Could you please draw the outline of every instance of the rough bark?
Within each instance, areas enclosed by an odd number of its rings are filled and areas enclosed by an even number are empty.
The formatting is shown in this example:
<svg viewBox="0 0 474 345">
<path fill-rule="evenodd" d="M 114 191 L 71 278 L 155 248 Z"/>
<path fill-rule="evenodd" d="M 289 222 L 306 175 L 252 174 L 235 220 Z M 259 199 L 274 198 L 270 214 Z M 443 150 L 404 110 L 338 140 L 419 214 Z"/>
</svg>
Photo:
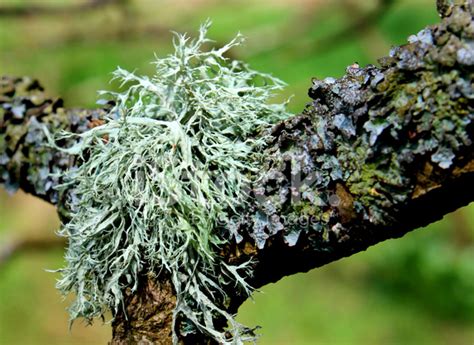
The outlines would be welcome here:
<svg viewBox="0 0 474 345">
<path fill-rule="evenodd" d="M 115 318 L 112 325 L 113 329 L 113 338 L 110 344 L 112 345 L 139 344 L 143 345 L 150 344 L 156 344 L 163 345 L 172 343 L 172 333 L 173 313 L 176 303 L 176 297 L 173 290 L 171 282 L 166 278 L 158 279 L 150 279 L 146 276 L 136 294 L 132 294 L 127 290 L 126 305 L 126 314 L 122 313 Z"/>
<path fill-rule="evenodd" d="M 408 45 L 394 48 L 388 57 L 380 59 L 380 67 L 352 65 L 342 79 L 314 80 L 309 93 L 312 101 L 302 113 L 276 126 L 266 149 L 268 158 L 255 178 L 258 182 L 251 191 L 251 205 L 243 208 L 223 230 L 232 232 L 234 240 L 222 248 L 220 255 L 225 262 L 237 263 L 253 259 L 255 263 L 250 282 L 255 288 L 279 280 L 283 276 L 312 269 L 353 254 L 386 239 L 399 237 L 412 230 L 430 223 L 473 200 L 474 162 L 472 143 L 474 136 L 473 74 L 474 70 L 474 29 L 472 0 L 454 5 L 452 1 L 437 1 L 442 22 L 411 37 Z M 61 100 L 46 99 L 39 83 L 26 78 L 3 78 L 0 82 L 0 180 L 11 192 L 19 188 L 57 205 L 61 215 L 67 218 L 67 196 L 58 195 L 53 187 L 62 181 L 49 174 L 74 166 L 75 160 L 50 148 L 39 123 L 46 124 L 52 133 L 60 128 L 80 133 L 100 123 L 104 110 L 63 109 Z M 167 280 L 144 276 L 141 291 L 129 296 L 125 314 L 115 316 L 113 344 L 171 343 L 171 319 L 175 302 L 171 286 Z M 231 299 L 230 311 L 235 311 L 246 298 L 229 288 Z M 205 343 L 205 339 L 183 339 L 190 343 Z"/>
</svg>

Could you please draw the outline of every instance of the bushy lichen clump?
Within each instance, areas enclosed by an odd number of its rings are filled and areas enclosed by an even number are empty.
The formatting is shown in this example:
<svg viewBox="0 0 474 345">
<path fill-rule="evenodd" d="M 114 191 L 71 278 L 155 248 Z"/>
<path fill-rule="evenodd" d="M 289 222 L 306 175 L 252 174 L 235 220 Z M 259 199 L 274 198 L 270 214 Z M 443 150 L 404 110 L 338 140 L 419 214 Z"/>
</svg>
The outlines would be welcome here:
<svg viewBox="0 0 474 345">
<path fill-rule="evenodd" d="M 64 293 L 75 292 L 76 298 L 70 309 L 72 319 L 83 317 L 89 320 L 102 315 L 110 308 L 115 312 L 121 307 L 124 289 L 128 287 L 135 291 L 143 274 L 158 275 L 163 269 L 170 274 L 177 296 L 175 319 L 184 317 L 187 321 L 180 325 L 181 334 L 198 331 L 206 333 L 220 343 L 244 340 L 245 331 L 222 306 L 226 297 L 221 287 L 226 284 L 233 284 L 246 293 L 252 291 L 242 277 L 248 265 L 230 266 L 216 259 L 216 249 L 226 240 L 225 235 L 216 233 L 216 222 L 227 220 L 235 206 L 245 202 L 243 188 L 262 157 L 260 149 L 266 138 L 266 131 L 272 123 L 287 116 L 284 104 L 269 104 L 268 99 L 284 85 L 274 78 L 251 70 L 243 63 L 227 59 L 223 54 L 243 41 L 240 35 L 220 49 L 202 51 L 209 23 L 201 27 L 198 38 L 194 40 L 177 34 L 174 41 L 175 53 L 155 61 L 156 73 L 153 77 L 139 76 L 119 68 L 114 75 L 122 84 L 124 91 L 119 93 L 109 92 L 102 93 L 116 102 L 102 124 L 80 135 L 78 144 L 68 149 L 69 153 L 79 155 L 83 162 L 78 168 L 67 173 L 65 189 L 74 186 L 71 220 L 64 224 L 60 232 L 70 240 L 66 257 L 67 263 L 57 287 Z M 215 318 L 224 318 L 229 322 L 233 339 L 213 327 Z M 74 134 L 64 134 L 68 139 Z"/>
</svg>

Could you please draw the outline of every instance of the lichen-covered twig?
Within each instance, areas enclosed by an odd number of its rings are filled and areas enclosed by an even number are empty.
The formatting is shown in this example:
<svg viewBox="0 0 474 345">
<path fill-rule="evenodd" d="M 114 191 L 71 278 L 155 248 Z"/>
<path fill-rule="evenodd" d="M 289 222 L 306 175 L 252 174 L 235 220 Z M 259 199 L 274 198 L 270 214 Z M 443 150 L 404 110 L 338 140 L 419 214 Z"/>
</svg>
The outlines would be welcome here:
<svg viewBox="0 0 474 345">
<path fill-rule="evenodd" d="M 64 171 L 76 165 L 74 159 L 67 154 L 52 148 L 48 143 L 43 126 L 48 127 L 50 132 L 65 130 L 77 133 L 82 133 L 102 123 L 101 117 L 106 113 L 102 110 L 63 109 L 63 100 L 56 98 L 48 98 L 44 92 L 43 88 L 37 81 L 30 78 L 14 78 L 5 76 L 0 79 L 0 181 L 10 193 L 14 193 L 19 188 L 57 206 L 61 215 L 65 215 L 66 204 L 61 202 L 62 197 L 55 188 L 61 181 L 56 173 Z M 68 145 L 72 143 L 64 140 L 62 145 Z"/>
<path fill-rule="evenodd" d="M 447 213 L 474 200 L 474 161 L 472 143 L 474 136 L 473 82 L 474 66 L 474 30 L 472 1 L 445 1 L 439 6 L 442 22 L 411 37 L 409 44 L 393 49 L 389 56 L 380 60 L 380 67 L 370 66 L 363 68 L 353 64 L 342 79 L 314 80 L 309 93 L 312 100 L 304 112 L 276 126 L 267 142 L 264 162 L 254 178 L 258 183 L 253 186 L 251 204 L 236 211 L 235 217 L 219 225 L 233 234 L 233 240 L 221 247 L 218 259 L 229 265 L 238 265 L 252 259 L 254 265 L 247 281 L 256 288 L 286 275 L 308 270 L 357 252 L 386 239 L 397 237 L 440 218 Z M 65 110 L 57 102 L 44 100 L 38 85 L 27 81 L 3 78 L 0 102 L 3 106 L 0 130 L 0 180 L 11 189 L 20 188 L 55 203 L 64 200 L 51 189 L 59 182 L 47 174 L 55 169 L 62 170 L 77 164 L 67 156 L 45 146 L 46 139 L 38 130 L 38 122 L 46 123 L 51 131 L 65 128 L 71 131 L 82 132 L 93 126 L 103 115 L 102 111 Z M 139 289 L 134 293 L 126 289 L 126 314 L 118 313 L 113 324 L 115 344 L 147 342 L 170 343 L 172 334 L 170 316 L 175 305 L 168 277 L 142 276 Z M 228 289 L 227 309 L 232 314 L 242 302 L 243 296 Z M 194 335 L 184 340 L 193 343 L 205 343 L 208 339 Z"/>
<path fill-rule="evenodd" d="M 472 4 L 452 7 L 441 24 L 428 28 L 409 38 L 410 44 L 392 49 L 390 56 L 380 59 L 381 67 L 369 66 L 361 69 L 356 65 L 348 67 L 346 75 L 340 79 L 314 80 L 309 95 L 313 100 L 302 114 L 284 122 L 274 130 L 274 140 L 268 149 L 268 160 L 262 174 L 262 183 L 256 190 L 256 203 L 252 212 L 247 212 L 238 222 L 237 240 L 244 238 L 241 245 L 233 249 L 237 257 L 248 251 L 257 253 L 258 261 L 255 277 L 256 286 L 295 272 L 305 266 L 309 269 L 361 250 L 384 239 L 400 236 L 408 231 L 438 219 L 448 212 L 471 201 L 470 190 L 472 174 L 474 167 L 472 147 L 474 111 L 473 105 L 474 37 L 474 26 L 472 18 Z"/>
</svg>

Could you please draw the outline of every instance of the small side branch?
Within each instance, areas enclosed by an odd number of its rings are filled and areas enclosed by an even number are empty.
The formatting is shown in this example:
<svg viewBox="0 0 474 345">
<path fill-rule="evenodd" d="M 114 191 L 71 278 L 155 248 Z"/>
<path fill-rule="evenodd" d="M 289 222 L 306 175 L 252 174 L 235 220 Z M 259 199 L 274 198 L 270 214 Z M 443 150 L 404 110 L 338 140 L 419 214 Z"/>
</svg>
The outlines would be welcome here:
<svg viewBox="0 0 474 345">
<path fill-rule="evenodd" d="M 24 238 L 7 241 L 8 242 L 0 247 L 0 268 L 6 265 L 14 258 L 18 256 L 26 254 L 30 252 L 40 252 L 47 251 L 52 249 L 63 248 L 66 246 L 66 242 L 64 238 L 55 237 L 45 238 Z"/>
<path fill-rule="evenodd" d="M 95 10 L 108 5 L 121 3 L 124 0 L 90 0 L 84 3 L 80 3 L 67 6 L 36 5 L 36 4 L 17 6 L 0 6 L 0 16 L 11 17 L 25 17 L 45 15 L 54 15 L 75 14 L 79 12 L 85 12 Z"/>
</svg>

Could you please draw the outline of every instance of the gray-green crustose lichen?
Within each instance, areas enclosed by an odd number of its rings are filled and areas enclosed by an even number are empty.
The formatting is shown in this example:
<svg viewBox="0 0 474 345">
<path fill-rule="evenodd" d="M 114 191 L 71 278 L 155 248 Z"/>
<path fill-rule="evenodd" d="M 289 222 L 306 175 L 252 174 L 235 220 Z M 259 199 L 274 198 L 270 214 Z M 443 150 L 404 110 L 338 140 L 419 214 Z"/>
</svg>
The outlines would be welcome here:
<svg viewBox="0 0 474 345">
<path fill-rule="evenodd" d="M 54 187 L 62 182 L 60 173 L 75 163 L 68 155 L 44 144 L 47 140 L 43 128 L 47 127 L 52 131 L 66 130 L 80 133 L 89 130 L 92 122 L 97 121 L 103 114 L 103 110 L 82 110 L 76 109 L 64 110 L 62 99 L 53 99 L 46 97 L 42 87 L 36 80 L 26 77 L 18 78 L 2 76 L 0 80 L 0 181 L 10 193 L 14 193 L 20 188 L 58 206 L 60 215 L 65 216 L 67 211 L 61 201 L 63 197 Z M 62 144 L 72 145 L 76 139 Z"/>
<path fill-rule="evenodd" d="M 157 71 L 153 77 L 139 76 L 119 68 L 113 76 L 121 82 L 123 92 L 102 92 L 103 97 L 112 99 L 116 104 L 104 117 L 104 123 L 81 134 L 64 133 L 60 139 L 78 140 L 77 144 L 61 151 L 80 156 L 81 165 L 67 172 L 61 191 L 72 187 L 71 219 L 61 227 L 60 233 L 68 238 L 69 244 L 66 256 L 67 266 L 61 270 L 62 276 L 57 287 L 65 293 L 75 292 L 76 297 L 70 308 L 72 320 L 82 316 L 88 320 L 103 315 L 110 308 L 115 314 L 122 305 L 125 287 L 135 291 L 143 274 L 159 275 L 163 269 L 171 276 L 177 298 L 174 320 L 185 320 L 174 327 L 180 334 L 174 334 L 174 341 L 178 342 L 178 336 L 196 332 L 203 332 L 220 343 L 239 343 L 249 338 L 248 330 L 236 322 L 225 309 L 227 298 L 222 286 L 234 285 L 245 294 L 251 294 L 251 288 L 243 278 L 248 274 L 249 262 L 234 267 L 223 262 L 217 257 L 217 250 L 231 235 L 215 231 L 217 222 L 225 222 L 237 205 L 246 203 L 244 189 L 262 159 L 261 148 L 267 138 L 269 125 L 288 116 L 284 104 L 269 104 L 268 99 L 284 85 L 276 78 L 251 70 L 242 62 L 229 60 L 224 56 L 228 50 L 242 42 L 241 35 L 220 49 L 203 51 L 201 46 L 209 41 L 205 37 L 209 23 L 201 27 L 198 39 L 192 40 L 184 35 L 175 35 L 175 54 L 153 61 Z M 225 319 L 229 324 L 231 337 L 215 326 L 215 319 Z"/>
</svg>

